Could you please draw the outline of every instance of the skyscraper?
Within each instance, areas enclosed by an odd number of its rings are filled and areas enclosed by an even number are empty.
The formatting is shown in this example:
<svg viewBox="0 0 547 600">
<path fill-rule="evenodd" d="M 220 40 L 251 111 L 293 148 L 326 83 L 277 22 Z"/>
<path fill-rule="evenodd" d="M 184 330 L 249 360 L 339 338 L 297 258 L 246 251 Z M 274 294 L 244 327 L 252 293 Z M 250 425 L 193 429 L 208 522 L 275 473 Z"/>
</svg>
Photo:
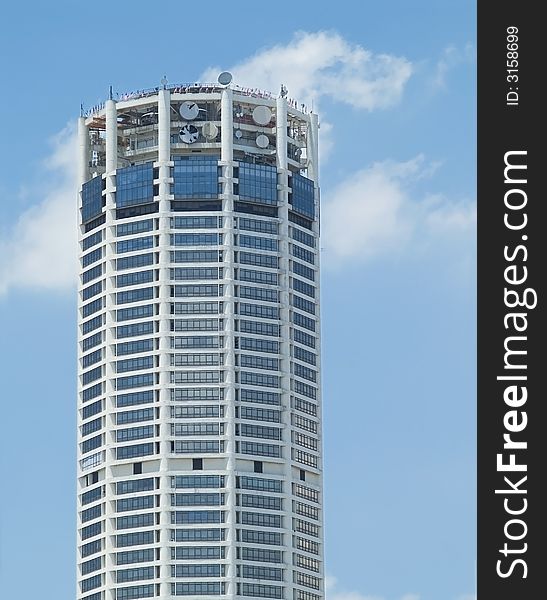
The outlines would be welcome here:
<svg viewBox="0 0 547 600">
<path fill-rule="evenodd" d="M 319 298 L 318 116 L 287 98 L 284 88 L 277 99 L 265 92 L 240 88 L 223 72 L 217 85 L 170 85 L 109 100 L 79 120 L 80 238 L 78 417 L 78 507 L 77 598 L 88 600 L 125 600 L 174 596 L 317 600 L 323 597 L 323 559 Z"/>
</svg>

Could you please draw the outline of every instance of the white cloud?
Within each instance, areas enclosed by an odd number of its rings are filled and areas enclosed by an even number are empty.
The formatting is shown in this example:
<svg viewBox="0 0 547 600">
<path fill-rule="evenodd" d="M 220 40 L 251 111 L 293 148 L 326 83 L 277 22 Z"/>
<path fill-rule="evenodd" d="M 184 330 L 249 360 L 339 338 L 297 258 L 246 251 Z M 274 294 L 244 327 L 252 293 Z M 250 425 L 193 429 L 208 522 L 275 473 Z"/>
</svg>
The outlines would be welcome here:
<svg viewBox="0 0 547 600">
<path fill-rule="evenodd" d="M 48 290 L 69 288 L 75 284 L 77 271 L 77 225 L 76 142 L 74 126 L 68 126 L 52 140 L 53 149 L 50 155 L 44 162 L 45 171 L 39 185 L 31 185 L 25 189 L 25 196 L 36 196 L 36 203 L 21 214 L 15 224 L 0 240 L 0 295 L 6 293 L 9 289 L 22 287 Z"/>
<path fill-rule="evenodd" d="M 387 161 L 374 164 L 353 174 L 324 196 L 322 212 L 322 230 L 326 261 L 337 264 L 342 260 L 364 262 L 384 255 L 399 256 L 407 253 L 413 248 L 424 250 L 435 249 L 438 244 L 475 232 L 476 212 L 474 203 L 466 201 L 454 202 L 440 195 L 429 195 L 422 199 L 413 198 L 413 187 L 419 180 L 431 176 L 438 165 L 427 163 L 421 154 L 411 160 L 404 162 Z"/>
<path fill-rule="evenodd" d="M 276 92 L 282 83 L 288 88 L 290 97 L 315 108 L 324 96 L 360 109 L 372 110 L 389 107 L 399 102 L 406 84 L 412 73 L 412 65 L 406 58 L 385 54 L 376 54 L 358 45 L 352 45 L 336 32 L 313 32 L 297 32 L 289 43 L 260 50 L 251 57 L 227 68 L 234 74 L 234 82 L 243 86 L 252 86 Z M 204 81 L 215 81 L 222 68 L 214 67 L 206 70 L 201 77 Z"/>
<path fill-rule="evenodd" d="M 463 63 L 470 63 L 476 61 L 476 47 L 471 43 L 467 43 L 463 48 L 459 48 L 453 45 L 447 46 L 443 51 L 441 56 L 436 64 L 432 81 L 432 85 L 434 89 L 446 89 L 447 83 L 447 76 L 450 71 Z"/>
</svg>

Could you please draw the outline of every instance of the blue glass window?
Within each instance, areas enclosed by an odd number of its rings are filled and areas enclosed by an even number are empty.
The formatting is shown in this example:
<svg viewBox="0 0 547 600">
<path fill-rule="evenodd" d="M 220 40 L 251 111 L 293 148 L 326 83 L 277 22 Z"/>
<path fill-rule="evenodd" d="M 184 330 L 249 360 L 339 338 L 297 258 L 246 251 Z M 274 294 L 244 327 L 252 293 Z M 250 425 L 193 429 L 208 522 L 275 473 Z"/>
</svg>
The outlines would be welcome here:
<svg viewBox="0 0 547 600">
<path fill-rule="evenodd" d="M 291 183 L 292 191 L 292 206 L 295 211 L 311 218 L 315 218 L 314 185 L 313 181 L 299 174 L 293 174 Z"/>
<path fill-rule="evenodd" d="M 135 423 L 154 419 L 154 408 L 145 408 L 143 409 L 134 410 L 118 413 L 116 416 L 116 422 L 118 425 L 123 424 Z"/>
<path fill-rule="evenodd" d="M 144 164 L 136 165 L 117 170 L 116 183 L 116 204 L 118 208 L 133 205 L 147 203 L 153 201 L 154 192 L 153 185 L 153 163 L 149 162 Z"/>
<path fill-rule="evenodd" d="M 242 441 L 240 444 L 240 452 L 244 454 L 273 457 L 276 458 L 281 458 L 281 447 L 274 445 L 251 442 L 246 442 Z"/>
<path fill-rule="evenodd" d="M 86 436 L 97 431 L 99 431 L 102 427 L 102 418 L 98 418 L 83 424 L 81 427 L 82 436 Z"/>
<path fill-rule="evenodd" d="M 283 569 L 276 569 L 272 567 L 259 567 L 255 565 L 243 565 L 241 570 L 242 576 L 248 579 L 270 579 L 274 581 L 283 581 Z"/>
<path fill-rule="evenodd" d="M 299 246 L 292 244 L 291 251 L 292 255 L 311 264 L 315 264 L 315 257 L 314 253 Z"/>
<path fill-rule="evenodd" d="M 145 425 L 147 426 L 134 427 L 126 429 L 116 430 L 116 442 L 123 442 L 149 438 L 154 436 L 154 425 Z"/>
<path fill-rule="evenodd" d="M 83 373 L 82 378 L 82 382 L 84 386 L 102 377 L 102 368 L 100 366 Z"/>
<path fill-rule="evenodd" d="M 116 383 L 116 388 L 119 390 L 153 385 L 153 374 L 145 374 L 141 375 L 137 375 L 117 378 Z"/>
<path fill-rule="evenodd" d="M 278 224 L 270 220 L 262 220 L 242 217 L 238 217 L 237 226 L 242 230 L 246 230 L 251 231 L 272 234 L 278 234 Z"/>
<path fill-rule="evenodd" d="M 85 318 L 101 310 L 102 308 L 102 303 L 103 299 L 101 297 L 87 304 L 82 307 L 82 317 Z"/>
<path fill-rule="evenodd" d="M 315 299 L 315 290 L 314 286 L 313 286 L 295 278 L 291 278 L 291 287 L 295 290 L 308 296 Z"/>
<path fill-rule="evenodd" d="M 116 579 L 117 583 L 123 583 L 131 581 L 145 580 L 154 578 L 154 570 L 155 570 L 153 566 L 144 567 L 131 569 L 118 570 L 116 574 Z"/>
<path fill-rule="evenodd" d="M 241 383 L 244 385 L 251 385 L 263 387 L 273 387 L 277 388 L 280 384 L 280 377 L 272 375 L 242 371 L 240 374 L 241 376 Z"/>
<path fill-rule="evenodd" d="M 240 199 L 252 200 L 260 203 L 277 205 L 277 168 L 273 166 L 241 162 L 239 164 L 239 195 Z"/>
<path fill-rule="evenodd" d="M 278 586 L 257 584 L 243 583 L 242 585 L 241 594 L 244 596 L 249 596 L 266 598 L 281 599 L 283 596 L 283 587 Z"/>
<path fill-rule="evenodd" d="M 152 231 L 153 227 L 153 219 L 147 219 L 134 222 L 124 223 L 117 225 L 116 232 L 118 237 L 150 231 Z"/>
<path fill-rule="evenodd" d="M 216 488 L 224 486 L 224 480 L 218 475 L 181 475 L 179 476 L 175 476 L 171 478 L 171 487 L 176 489 L 181 488 Z"/>
<path fill-rule="evenodd" d="M 85 268 L 102 258 L 102 247 L 100 247 L 86 254 L 82 258 L 82 267 Z"/>
<path fill-rule="evenodd" d="M 176 542 L 193 541 L 220 541 L 224 539 L 224 530 L 217 528 L 202 528 L 198 529 L 181 529 L 171 530 L 171 539 Z M 218 546 L 209 547 L 205 546 L 193 547 L 183 546 L 181 547 L 171 548 L 171 555 L 173 559 L 196 558 L 220 558 L 222 548 Z"/>
<path fill-rule="evenodd" d="M 148 352 L 153 350 L 153 339 L 145 339 L 143 340 L 134 341 L 122 343 L 116 345 L 116 353 L 118 356 L 137 353 L 144 352 Z"/>
<path fill-rule="evenodd" d="M 280 315 L 279 308 L 248 303 L 240 303 L 239 308 L 239 315 L 250 316 L 272 319 L 279 319 Z"/>
<path fill-rule="evenodd" d="M 90 405 L 83 408 L 82 411 L 82 419 L 86 419 L 99 413 L 102 412 L 102 402 L 103 401 L 99 400 Z"/>
<path fill-rule="evenodd" d="M 217 198 L 221 191 L 220 185 L 218 181 L 218 156 L 175 156 L 173 172 L 174 183 L 172 188 L 175 199 L 196 198 L 201 198 L 206 199 Z"/>
<path fill-rule="evenodd" d="M 102 539 L 98 539 L 82 545 L 80 549 L 81 554 L 82 558 L 101 551 L 102 545 Z"/>
<path fill-rule="evenodd" d="M 174 246 L 190 246 L 213 245 L 222 244 L 222 236 L 216 233 L 188 233 L 184 234 L 172 234 L 170 237 L 170 243 Z"/>
<path fill-rule="evenodd" d="M 118 460 L 150 455 L 154 453 L 154 443 L 147 443 L 145 444 L 141 444 L 123 447 L 116 448 L 116 457 Z"/>
<path fill-rule="evenodd" d="M 292 299 L 291 305 L 310 314 L 315 315 L 315 303 L 293 294 Z"/>
<path fill-rule="evenodd" d="M 84 251 L 101 242 L 102 240 L 102 230 L 100 230 L 82 239 L 82 250 Z"/>
<path fill-rule="evenodd" d="M 176 285 L 171 287 L 171 297 L 217 297 L 223 295 L 223 285 Z"/>
<path fill-rule="evenodd" d="M 102 348 L 82 357 L 82 367 L 87 368 L 92 365 L 98 362 L 102 359 Z"/>
<path fill-rule="evenodd" d="M 293 239 L 310 247 L 315 248 L 315 240 L 314 236 L 294 227 L 290 227 L 290 234 Z"/>
<path fill-rule="evenodd" d="M 244 264 L 262 267 L 277 269 L 279 266 L 279 260 L 277 256 L 268 255 L 264 254 L 256 254 L 243 251 L 239 253 L 239 263 Z"/>
<path fill-rule="evenodd" d="M 82 505 L 85 505 L 93 502 L 101 498 L 102 498 L 102 486 L 98 487 L 83 493 L 81 497 L 81 501 Z"/>
<path fill-rule="evenodd" d="M 82 344 L 82 348 L 84 352 L 98 345 L 102 342 L 102 332 L 99 332 L 83 340 Z"/>
<path fill-rule="evenodd" d="M 102 434 L 98 435 L 85 441 L 81 444 L 81 449 L 82 453 L 86 453 L 99 447 L 102 445 Z"/>
<path fill-rule="evenodd" d="M 316 325 L 314 320 L 298 313 L 292 312 L 292 322 L 299 326 L 315 332 Z"/>
<path fill-rule="evenodd" d="M 171 570 L 171 576 L 183 578 L 184 577 L 221 577 L 221 565 L 216 564 L 206 564 L 186 565 L 172 565 Z"/>
<path fill-rule="evenodd" d="M 149 317 L 153 316 L 153 309 L 154 305 L 145 305 L 143 306 L 138 306 L 125 309 L 121 309 L 116 311 L 117 322 L 141 318 Z"/>
<path fill-rule="evenodd" d="M 100 556 L 95 558 L 81 564 L 81 571 L 82 575 L 86 575 L 93 572 L 102 569 L 102 560 Z"/>
<path fill-rule="evenodd" d="M 315 400 L 317 396 L 317 389 L 309 385 L 299 381 L 294 381 L 294 391 L 305 396 Z M 317 413 L 312 413 L 315 414 Z"/>
<path fill-rule="evenodd" d="M 171 513 L 171 519 L 172 523 L 177 524 L 204 523 L 218 523 L 223 522 L 223 513 L 218 510 L 192 510 L 190 511 L 176 511 Z"/>
<path fill-rule="evenodd" d="M 116 397 L 116 405 L 118 408 L 122 407 L 138 405 L 153 402 L 154 398 L 153 390 L 148 390 L 146 391 L 137 392 L 133 393 L 121 394 Z"/>
<path fill-rule="evenodd" d="M 281 398 L 280 394 L 273 392 L 269 392 L 258 390 L 254 390 L 240 389 L 240 397 L 241 401 L 255 403 L 273 405 L 281 405 Z M 268 480 L 258 479 L 261 481 L 270 481 Z M 259 488 L 246 488 L 249 489 L 261 489 Z"/>
<path fill-rule="evenodd" d="M 143 335 L 153 333 L 154 323 L 150 321 L 145 322 L 137 323 L 129 325 L 120 326 L 116 328 L 116 335 L 118 339 Z"/>
<path fill-rule="evenodd" d="M 153 253 L 146 253 L 148 254 L 143 254 L 121 258 L 117 259 L 116 264 L 117 270 L 123 270 L 133 268 L 139 268 L 139 267 L 152 265 L 154 261 L 154 257 Z"/>
<path fill-rule="evenodd" d="M 137 370 L 150 369 L 154 366 L 154 356 L 141 356 L 139 357 L 116 361 L 116 371 L 120 373 Z"/>
<path fill-rule="evenodd" d="M 122 287 L 152 282 L 154 272 L 150 270 L 145 271 L 135 272 L 118 275 L 116 279 L 117 287 Z"/>
<path fill-rule="evenodd" d="M 238 236 L 238 244 L 240 247 L 253 248 L 257 249 L 278 252 L 278 240 L 267 238 L 245 235 L 242 234 Z"/>
<path fill-rule="evenodd" d="M 117 483 L 116 492 L 117 494 L 121 494 L 132 493 L 143 491 L 149 491 L 154 489 L 154 478 L 144 478 L 146 479 L 130 480 L 122 481 Z"/>
<path fill-rule="evenodd" d="M 94 385 L 87 389 L 83 390 L 82 395 L 83 402 L 86 402 L 102 394 L 102 384 L 100 383 L 95 385 Z"/>
<path fill-rule="evenodd" d="M 239 271 L 239 275 L 238 279 L 242 281 L 248 282 L 259 283 L 269 285 L 278 285 L 278 277 L 276 273 L 267 272 L 248 269 L 241 268 Z"/>
<path fill-rule="evenodd" d="M 280 333 L 280 326 L 275 324 L 254 321 L 240 320 L 240 331 L 243 333 L 250 333 L 258 335 L 265 335 L 279 337 Z"/>
<path fill-rule="evenodd" d="M 133 290 L 122 292 L 118 292 L 116 298 L 117 304 L 121 304 L 135 302 L 152 299 L 154 295 L 154 287 L 149 287 L 147 288 L 140 288 Z"/>
<path fill-rule="evenodd" d="M 102 264 L 99 264 L 86 271 L 82 273 L 82 283 L 85 284 L 98 277 L 102 275 Z"/>
<path fill-rule="evenodd" d="M 139 598 L 145 598 L 154 596 L 155 584 L 148 584 L 146 585 L 132 586 L 120 588 L 116 589 L 116 600 L 133 600 Z"/>
<path fill-rule="evenodd" d="M 120 565 L 144 562 L 149 562 L 154 560 L 154 549 L 150 548 L 151 549 L 145 549 L 130 551 L 118 552 L 116 555 L 116 564 Z"/>
<path fill-rule="evenodd" d="M 154 507 L 154 495 L 149 495 L 147 496 L 129 497 L 124 499 L 116 500 L 116 511 L 121 512 L 146 509 Z M 137 489 L 134 491 L 141 491 L 143 490 Z M 153 444 L 147 444 L 151 446 Z"/>
<path fill-rule="evenodd" d="M 98 176 L 83 184 L 81 193 L 82 201 L 81 215 L 83 222 L 87 222 L 92 219 L 101 214 L 102 210 L 102 177 Z"/>
<path fill-rule="evenodd" d="M 102 292 L 102 280 L 83 289 L 82 294 L 82 299 L 85 301 Z"/>
<path fill-rule="evenodd" d="M 81 591 L 84 592 L 94 589 L 102 585 L 102 575 L 99 574 L 87 579 L 83 580 L 80 585 L 81 585 Z"/>
<path fill-rule="evenodd" d="M 215 229 L 218 227 L 222 227 L 222 217 L 210 216 L 177 216 L 171 218 L 171 228 L 176 229 Z"/>
<path fill-rule="evenodd" d="M 245 286 L 239 286 L 238 290 L 240 298 L 250 299 L 268 302 L 279 302 L 279 292 L 275 290 L 264 288 Z"/>
<path fill-rule="evenodd" d="M 292 260 L 291 270 L 296 274 L 304 277 L 312 281 L 315 281 L 315 271 L 312 269 L 302 264 Z"/>
<path fill-rule="evenodd" d="M 293 329 L 293 337 L 294 341 L 295 341 L 313 348 L 317 347 L 316 346 L 316 339 L 315 337 L 304 332 L 298 329 Z"/>
<path fill-rule="evenodd" d="M 172 595 L 194 596 L 209 595 L 220 595 L 224 593 L 223 586 L 225 585 L 218 582 L 195 582 L 191 583 L 179 583 L 171 584 L 171 591 Z M 222 584 L 222 590 L 220 589 Z"/>
<path fill-rule="evenodd" d="M 153 236 L 143 236 L 145 237 L 131 238 L 116 242 L 116 252 L 121 253 L 130 252 L 152 248 L 154 244 Z"/>
</svg>

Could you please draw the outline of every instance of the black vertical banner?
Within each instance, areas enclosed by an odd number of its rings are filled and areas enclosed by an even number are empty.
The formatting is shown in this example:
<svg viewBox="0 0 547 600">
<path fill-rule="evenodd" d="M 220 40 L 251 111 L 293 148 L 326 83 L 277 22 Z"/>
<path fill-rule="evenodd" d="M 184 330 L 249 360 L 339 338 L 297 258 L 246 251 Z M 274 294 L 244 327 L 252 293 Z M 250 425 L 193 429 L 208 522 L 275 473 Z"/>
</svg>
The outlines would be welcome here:
<svg viewBox="0 0 547 600">
<path fill-rule="evenodd" d="M 546 287 L 547 269 L 547 108 L 544 101 L 547 32 L 540 16 L 543 6 L 539 2 L 480 1 L 478 11 L 478 551 L 477 578 L 478 600 L 536 600 L 547 597 L 547 391 Z"/>
</svg>

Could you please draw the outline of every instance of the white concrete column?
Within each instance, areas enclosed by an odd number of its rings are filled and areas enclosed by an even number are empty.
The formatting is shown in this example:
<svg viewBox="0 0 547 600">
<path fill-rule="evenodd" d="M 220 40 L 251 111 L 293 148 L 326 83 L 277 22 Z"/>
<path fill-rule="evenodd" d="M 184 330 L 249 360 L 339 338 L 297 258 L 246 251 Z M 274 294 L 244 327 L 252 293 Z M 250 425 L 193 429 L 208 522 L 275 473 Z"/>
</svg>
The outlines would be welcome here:
<svg viewBox="0 0 547 600">
<path fill-rule="evenodd" d="M 86 126 L 84 117 L 80 117 L 78 120 L 78 133 L 79 151 L 78 174 L 78 181 L 80 187 L 89 179 L 89 136 L 88 127 Z"/>
<path fill-rule="evenodd" d="M 233 161 L 233 90 L 226 88 L 222 90 L 221 103 L 221 161 Z"/>
<path fill-rule="evenodd" d="M 158 156 L 157 161 L 159 176 L 159 227 L 157 231 L 159 242 L 159 321 L 160 335 L 159 339 L 160 415 L 160 467 L 159 471 L 160 481 L 160 521 L 161 551 L 159 564 L 160 568 L 160 598 L 166 599 L 171 597 L 169 580 L 171 575 L 170 568 L 170 557 L 167 546 L 170 527 L 170 468 L 169 464 L 170 446 L 169 414 L 170 396 L 170 289 L 169 276 L 170 254 L 169 248 L 170 238 L 170 165 L 171 155 L 170 132 L 171 126 L 170 103 L 170 90 L 163 89 L 158 92 Z"/>
<path fill-rule="evenodd" d="M 223 264 L 224 274 L 224 329 L 225 401 L 226 411 L 225 420 L 227 437 L 225 450 L 227 458 L 226 475 L 226 507 L 227 551 L 226 555 L 227 563 L 226 579 L 227 585 L 227 596 L 233 599 L 236 595 L 236 521 L 235 496 L 236 492 L 235 479 L 236 460 L 235 447 L 235 369 L 234 268 L 234 256 L 233 243 L 234 239 L 233 218 L 233 91 L 226 87 L 222 92 L 221 101 L 221 160 L 224 179 L 223 190 L 224 260 Z"/>
<path fill-rule="evenodd" d="M 289 269 L 289 223 L 288 219 L 289 205 L 288 201 L 289 183 L 289 175 L 287 157 L 287 103 L 285 98 L 277 97 L 276 113 L 278 189 L 278 213 L 280 218 L 279 231 L 280 273 L 279 277 L 280 295 L 280 312 L 281 334 L 280 350 L 281 366 L 281 401 L 283 432 L 283 518 L 284 550 L 286 558 L 286 567 L 284 573 L 285 598 L 293 599 L 292 541 L 291 530 L 291 497 L 292 493 L 291 486 L 292 477 L 291 458 L 290 364 L 290 309 L 289 296 L 290 292 Z"/>
<path fill-rule="evenodd" d="M 117 116 L 116 103 L 112 100 L 107 100 L 105 105 L 106 117 L 106 172 L 109 176 L 117 167 Z"/>
<path fill-rule="evenodd" d="M 318 115 L 315 113 L 310 113 L 310 118 L 307 139 L 308 172 L 308 177 L 314 180 L 317 185 L 319 175 L 318 138 L 318 132 L 319 126 Z"/>
<path fill-rule="evenodd" d="M 278 97 L 276 101 L 276 130 L 277 138 L 276 142 L 277 152 L 277 164 L 278 168 L 287 169 L 287 103 L 285 98 Z"/>
<path fill-rule="evenodd" d="M 105 483 L 108 488 L 105 515 L 105 574 L 107 590 L 106 600 L 114 600 L 115 576 L 115 546 L 112 542 L 116 533 L 115 518 L 115 502 L 113 492 L 114 480 L 113 467 L 115 460 L 113 446 L 115 439 L 115 381 L 116 377 L 115 366 L 115 331 L 116 322 L 115 313 L 116 309 L 115 260 L 115 222 L 116 218 L 115 195 L 117 159 L 117 109 L 114 100 L 108 100 L 105 105 L 106 119 L 106 225 L 104 234 L 105 278 L 105 331 L 104 335 L 105 349 L 105 367 L 106 405 L 105 409 L 106 429 L 106 458 Z"/>
</svg>

